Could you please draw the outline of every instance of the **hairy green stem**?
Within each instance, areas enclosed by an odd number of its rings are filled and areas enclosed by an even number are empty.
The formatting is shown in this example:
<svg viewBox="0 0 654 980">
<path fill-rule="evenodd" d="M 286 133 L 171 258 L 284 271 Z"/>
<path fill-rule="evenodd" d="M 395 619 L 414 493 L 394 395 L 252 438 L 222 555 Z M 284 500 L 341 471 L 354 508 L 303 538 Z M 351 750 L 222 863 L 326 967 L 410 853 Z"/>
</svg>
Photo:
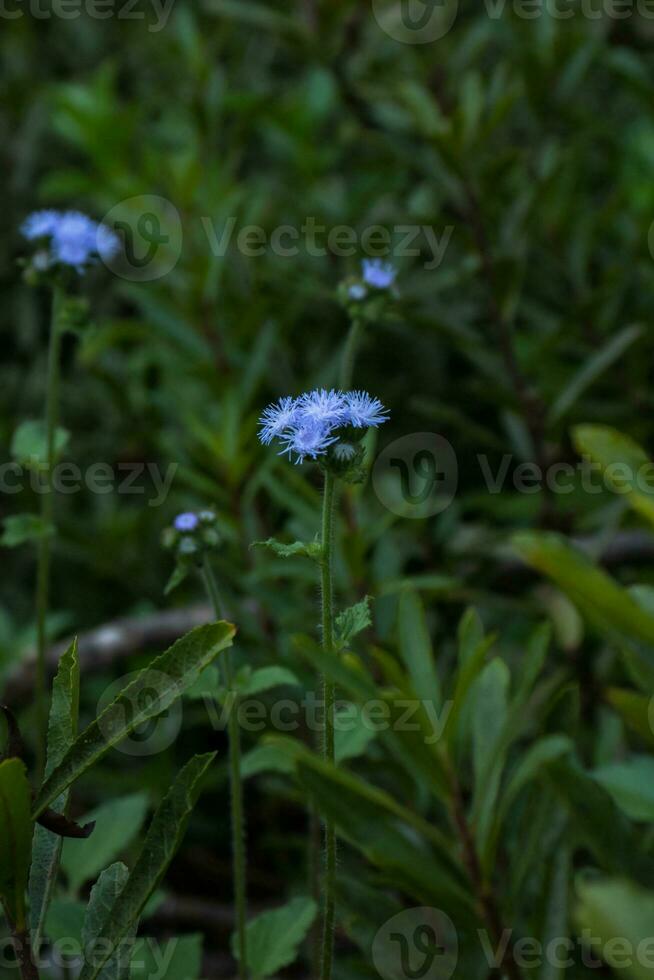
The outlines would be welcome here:
<svg viewBox="0 0 654 980">
<path fill-rule="evenodd" d="M 241 738 L 238 717 L 238 699 L 233 689 L 233 669 L 230 650 L 226 650 L 222 658 L 224 683 L 228 693 L 228 730 L 230 770 L 231 824 L 237 944 L 239 953 L 239 980 L 248 980 L 246 931 L 247 913 L 246 864 L 246 849 L 243 798 L 241 774 Z M 223 618 L 222 603 L 213 571 L 209 559 L 205 556 L 202 569 L 202 574 L 208 596 L 218 619 Z"/>
<path fill-rule="evenodd" d="M 322 641 L 324 650 L 328 655 L 333 653 L 333 559 L 332 555 L 335 487 L 335 479 L 332 473 L 325 472 L 322 521 L 322 549 L 321 572 L 322 610 Z M 323 928 L 321 966 L 321 980 L 330 980 L 332 972 L 334 939 L 336 862 L 336 835 L 333 821 L 327 817 L 325 821 L 325 842 Z M 323 679 L 324 703 L 324 758 L 329 764 L 335 765 L 334 709 L 335 703 L 335 684 L 325 675 Z"/>
<path fill-rule="evenodd" d="M 342 356 L 340 379 L 340 386 L 342 390 L 347 390 L 351 387 L 353 378 L 355 359 L 362 336 L 363 330 L 363 323 L 360 317 L 355 317 L 352 321 L 346 340 Z"/>
<path fill-rule="evenodd" d="M 51 320 L 49 339 L 45 410 L 45 429 L 46 455 L 44 469 L 45 480 L 41 495 L 41 517 L 44 532 L 39 541 L 37 556 L 36 608 L 37 614 L 36 710 L 37 720 L 37 754 L 39 770 L 42 774 L 45 762 L 47 730 L 46 629 L 49 602 L 50 580 L 51 534 L 54 515 L 54 497 L 52 481 L 55 459 L 56 433 L 58 420 L 61 344 L 60 314 L 64 296 L 61 288 L 57 286 L 53 287 Z"/>
</svg>

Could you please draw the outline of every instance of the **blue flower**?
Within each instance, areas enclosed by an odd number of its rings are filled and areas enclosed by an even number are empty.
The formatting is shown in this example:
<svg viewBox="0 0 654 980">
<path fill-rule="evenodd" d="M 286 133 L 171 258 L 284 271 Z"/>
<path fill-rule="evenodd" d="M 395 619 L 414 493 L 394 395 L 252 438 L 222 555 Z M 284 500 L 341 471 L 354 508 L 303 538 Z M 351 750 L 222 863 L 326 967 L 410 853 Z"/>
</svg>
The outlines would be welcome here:
<svg viewBox="0 0 654 980">
<path fill-rule="evenodd" d="M 98 257 L 107 260 L 111 258 L 118 252 L 120 245 L 119 239 L 109 228 L 94 221 L 80 212 L 75 211 L 59 212 L 51 210 L 46 210 L 33 213 L 27 218 L 21 229 L 24 236 L 27 240 L 49 239 L 51 262 L 69 266 L 82 273 L 87 265 Z"/>
<path fill-rule="evenodd" d="M 298 418 L 300 422 L 306 421 L 319 423 L 329 427 L 333 427 L 343 424 L 345 417 L 346 404 L 343 392 L 335 390 L 317 389 L 301 396 L 298 400 Z"/>
<path fill-rule="evenodd" d="M 282 437 L 287 430 L 292 427 L 297 417 L 297 400 L 288 396 L 279 399 L 277 403 L 272 404 L 266 408 L 260 419 L 259 439 L 265 445 L 269 445 L 273 439 Z"/>
<path fill-rule="evenodd" d="M 337 437 L 332 434 L 332 429 L 326 424 L 310 420 L 306 420 L 289 430 L 288 434 L 284 437 L 282 453 L 288 453 L 290 458 L 295 454 L 297 464 L 301 463 L 308 457 L 315 459 L 320 455 L 324 454 L 330 445 L 336 441 Z"/>
<path fill-rule="evenodd" d="M 347 422 L 356 428 L 365 427 L 377 427 L 388 420 L 388 411 L 378 398 L 370 396 L 366 391 L 351 391 L 346 393 L 344 397 Z"/>
<path fill-rule="evenodd" d="M 367 290 L 363 284 L 359 283 L 355 283 L 349 287 L 348 294 L 350 299 L 357 301 L 361 301 L 366 298 L 367 294 Z"/>
<path fill-rule="evenodd" d="M 193 532 L 197 529 L 199 522 L 198 516 L 192 512 L 185 512 L 178 515 L 174 520 L 173 525 L 176 530 L 185 533 Z"/>
<path fill-rule="evenodd" d="M 362 273 L 364 282 L 370 286 L 382 290 L 387 289 L 393 285 L 397 274 L 397 271 L 391 263 L 382 261 L 381 259 L 364 259 L 362 263 Z"/>
<path fill-rule="evenodd" d="M 60 218 L 60 214 L 53 210 L 43 210 L 31 213 L 21 226 L 21 232 L 28 241 L 51 236 L 54 232 Z"/>
<path fill-rule="evenodd" d="M 291 459 L 294 455 L 298 463 L 307 458 L 315 459 L 336 442 L 335 453 L 340 448 L 340 430 L 347 426 L 358 428 L 375 427 L 387 421 L 389 414 L 379 400 L 362 391 L 344 392 L 337 390 L 317 389 L 295 398 L 285 397 L 266 408 L 261 417 L 259 425 L 259 440 L 266 445 L 278 438 L 282 444 L 281 454 L 288 453 Z"/>
</svg>

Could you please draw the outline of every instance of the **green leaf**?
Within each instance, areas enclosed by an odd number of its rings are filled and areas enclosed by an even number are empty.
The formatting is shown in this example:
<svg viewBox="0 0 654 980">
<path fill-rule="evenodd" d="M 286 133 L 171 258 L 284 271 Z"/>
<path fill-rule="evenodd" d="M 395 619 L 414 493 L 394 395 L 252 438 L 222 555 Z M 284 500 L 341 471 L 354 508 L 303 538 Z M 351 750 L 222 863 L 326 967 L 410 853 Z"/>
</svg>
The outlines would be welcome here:
<svg viewBox="0 0 654 980">
<path fill-rule="evenodd" d="M 299 947 L 317 916 L 317 904 L 310 898 L 298 897 L 293 899 L 287 905 L 263 913 L 247 924 L 246 930 L 248 957 L 248 964 L 253 980 L 262 980 L 294 962 L 297 956 Z M 237 944 L 233 936 L 232 949 L 234 956 L 238 958 Z"/>
<path fill-rule="evenodd" d="M 573 376 L 557 397 L 549 412 L 550 423 L 554 423 L 560 420 L 570 409 L 584 392 L 615 363 L 630 346 L 644 334 L 640 326 L 632 325 L 624 328 L 611 337 L 606 344 L 583 361 L 582 367 Z"/>
<path fill-rule="evenodd" d="M 458 632 L 458 650 L 459 668 L 456 675 L 456 682 L 450 711 L 446 720 L 443 736 L 450 741 L 454 735 L 461 739 L 459 729 L 459 720 L 463 715 L 469 696 L 472 697 L 471 689 L 475 680 L 483 669 L 488 651 L 495 642 L 495 636 L 485 637 L 482 623 L 476 611 L 471 608 L 464 613 L 460 622 Z"/>
<path fill-rule="evenodd" d="M 651 953 L 647 952 L 649 961 L 644 963 L 636 953 L 642 942 L 651 952 L 652 930 L 654 919 L 654 893 L 621 878 L 579 879 L 577 886 L 577 900 L 574 912 L 574 917 L 579 930 L 585 930 L 596 953 L 617 970 L 615 974 L 627 976 L 635 980 L 652 980 Z M 625 957 L 625 943 L 631 947 L 632 955 Z M 619 942 L 617 946 L 611 942 L 619 936 Z"/>
<path fill-rule="evenodd" d="M 524 788 L 541 774 L 544 768 L 551 762 L 573 752 L 574 744 L 566 735 L 550 735 L 542 738 L 529 747 L 510 774 L 505 787 L 501 793 L 494 817 L 493 827 L 486 855 L 486 865 L 492 865 L 501 829 L 513 805 Z"/>
<path fill-rule="evenodd" d="M 398 616 L 399 646 L 401 655 L 410 675 L 414 693 L 418 698 L 431 700 L 438 706 L 441 702 L 441 689 L 434 662 L 434 656 L 423 604 L 417 592 L 407 589 L 400 595 Z"/>
<path fill-rule="evenodd" d="M 92 948 L 95 943 L 103 939 L 114 906 L 129 878 L 128 868 L 119 861 L 103 871 L 91 891 L 82 929 L 82 938 L 83 948 Z M 124 980 L 129 974 L 129 966 L 133 950 L 133 943 L 138 923 L 135 922 L 132 929 L 124 938 L 115 955 L 111 957 L 98 975 L 101 980 Z"/>
<path fill-rule="evenodd" d="M 354 637 L 372 625 L 370 609 L 371 598 L 367 596 L 364 599 L 338 614 L 335 621 L 335 650 L 339 652 L 347 648 Z"/>
<path fill-rule="evenodd" d="M 374 864 L 390 873 L 399 885 L 428 903 L 452 905 L 463 918 L 470 917 L 474 903 L 468 892 L 466 882 L 453 853 L 449 839 L 438 828 L 398 802 L 385 792 L 360 779 L 345 769 L 332 766 L 294 742 L 278 739 L 278 744 L 285 746 L 296 762 L 300 778 L 317 804 L 321 813 L 332 818 L 343 837 L 351 842 Z"/>
<path fill-rule="evenodd" d="M 67 876 L 70 890 L 75 893 L 87 882 L 122 854 L 141 829 L 147 813 L 148 805 L 148 798 L 146 793 L 136 793 L 125 797 L 112 800 L 90 812 L 84 818 L 84 823 L 95 822 L 95 829 L 88 839 L 67 839 L 63 846 L 61 865 Z"/>
<path fill-rule="evenodd" d="M 86 952 L 86 958 L 78 980 L 95 980 L 112 957 L 118 945 L 135 927 L 150 897 L 161 881 L 183 837 L 190 815 L 199 795 L 202 778 L 215 757 L 215 752 L 192 758 L 179 774 L 174 784 L 156 811 L 148 831 L 141 851 L 125 885 L 109 911 L 103 932 L 102 943 Z"/>
<path fill-rule="evenodd" d="M 60 659 L 57 673 L 53 682 L 48 731 L 46 773 L 48 777 L 60 763 L 76 738 L 78 727 L 80 670 L 76 638 Z M 34 831 L 32 860 L 29 884 L 30 908 L 30 919 L 34 948 L 39 948 L 49 903 L 54 890 L 62 847 L 62 838 L 43 827 L 36 825 Z M 53 804 L 52 809 L 59 813 L 66 812 L 70 793 L 67 789 Z"/>
<path fill-rule="evenodd" d="M 305 542 L 297 541 L 291 544 L 284 544 L 273 538 L 270 538 L 265 541 L 257 541 L 252 543 L 251 547 L 262 547 L 270 550 L 280 557 L 286 558 L 298 556 L 307 557 L 320 562 L 322 554 L 322 546 L 318 541 L 310 542 Z"/>
<path fill-rule="evenodd" d="M 21 932 L 25 926 L 25 896 L 29 872 L 33 826 L 30 812 L 31 792 L 24 763 L 18 758 L 10 758 L 0 764 L 0 897 L 13 924 Z"/>
<path fill-rule="evenodd" d="M 272 666 L 253 670 L 246 668 L 236 677 L 235 689 L 240 696 L 250 696 L 261 693 L 279 686 L 299 686 L 299 681 L 293 672 L 286 668 L 279 666 Z"/>
<path fill-rule="evenodd" d="M 83 925 L 86 912 L 86 906 L 83 902 L 66 898 L 55 898 L 51 901 L 48 909 L 44 931 L 50 941 L 56 942 L 62 939 L 75 939 L 81 943 Z"/>
<path fill-rule="evenodd" d="M 485 839 L 497 798 L 507 749 L 507 739 L 503 737 L 507 723 L 510 674 L 506 664 L 497 657 L 483 669 L 475 682 L 472 715 L 474 790 L 472 811 L 474 822 L 480 826 L 480 842 Z"/>
<path fill-rule="evenodd" d="M 235 626 L 222 621 L 194 629 L 163 654 L 151 662 L 118 696 L 77 739 L 64 758 L 46 780 L 37 797 L 35 804 L 35 815 L 42 813 L 59 795 L 107 752 L 135 728 L 166 710 L 196 681 L 202 671 L 225 649 L 231 645 L 235 632 Z M 154 697 L 152 679 L 153 674 L 156 678 Z"/>
<path fill-rule="evenodd" d="M 131 980 L 184 980 L 197 980 L 202 974 L 202 954 L 203 936 L 199 934 L 190 934 L 163 942 L 150 938 L 138 940 L 135 946 L 130 975 Z"/>
<path fill-rule="evenodd" d="M 612 872 L 628 874 L 636 880 L 650 881 L 654 875 L 654 860 L 642 852 L 633 827 L 616 807 L 608 793 L 587 773 L 578 766 L 566 759 L 559 759 L 547 765 L 551 787 L 564 803 L 573 819 L 575 832 L 588 847 L 605 868 Z"/>
<path fill-rule="evenodd" d="M 220 669 L 214 666 L 210 666 L 204 669 L 193 685 L 184 692 L 184 696 L 190 700 L 203 701 L 206 697 L 213 698 L 217 698 L 223 689 L 222 685 Z"/>
<path fill-rule="evenodd" d="M 191 571 L 191 565 L 186 561 L 178 560 L 168 580 L 164 589 L 164 595 L 169 595 L 176 588 L 187 578 Z"/>
<path fill-rule="evenodd" d="M 542 943 L 543 947 L 547 949 L 560 938 L 568 935 L 571 851 L 567 843 L 562 842 L 554 855 L 549 885 Z M 539 980 L 563 980 L 567 969 L 551 957 L 545 957 L 539 975 Z"/>
<path fill-rule="evenodd" d="M 631 506 L 652 523 L 654 523 L 654 465 L 641 447 L 629 437 L 612 428 L 595 425 L 584 425 L 573 428 L 573 440 L 579 453 L 588 456 L 602 467 L 605 477 L 618 493 L 625 495 Z"/>
<path fill-rule="evenodd" d="M 654 617 L 623 588 L 581 553 L 572 547 L 560 536 L 550 533 L 529 532 L 514 536 L 513 545 L 518 554 L 529 564 L 554 580 L 566 593 L 584 614 L 600 631 L 614 639 L 618 636 L 637 641 L 639 655 L 652 659 L 654 644 Z"/>
<path fill-rule="evenodd" d="M 27 542 L 36 541 L 52 536 L 55 530 L 53 525 L 45 523 L 40 516 L 32 514 L 19 514 L 6 517 L 3 522 L 3 533 L 0 539 L 0 545 L 9 548 L 17 547 Z"/>
<path fill-rule="evenodd" d="M 42 469 L 47 465 L 47 447 L 46 428 L 44 422 L 39 420 L 29 420 L 22 423 L 15 432 L 11 444 L 11 453 L 15 460 L 25 466 Z M 63 452 L 70 438 L 70 433 L 62 428 L 57 428 L 54 441 L 54 458 L 57 459 Z"/>
<path fill-rule="evenodd" d="M 245 779 L 263 772 L 274 772 L 287 775 L 294 771 L 294 763 L 287 753 L 275 745 L 263 744 L 256 747 L 242 757 L 241 762 L 241 776 Z"/>
<path fill-rule="evenodd" d="M 605 695 L 607 700 L 628 726 L 654 749 L 654 730 L 650 716 L 652 710 L 650 698 L 632 690 L 616 688 L 609 688 Z"/>
<path fill-rule="evenodd" d="M 639 755 L 620 763 L 604 766 L 591 772 L 592 777 L 607 790 L 615 802 L 626 815 L 635 821 L 654 821 L 654 757 Z"/>
<path fill-rule="evenodd" d="M 364 754 L 370 742 L 374 740 L 376 732 L 367 721 L 366 708 L 352 703 L 347 703 L 337 713 L 335 717 L 335 752 L 336 762 L 340 764 L 350 759 L 359 757 Z"/>
</svg>

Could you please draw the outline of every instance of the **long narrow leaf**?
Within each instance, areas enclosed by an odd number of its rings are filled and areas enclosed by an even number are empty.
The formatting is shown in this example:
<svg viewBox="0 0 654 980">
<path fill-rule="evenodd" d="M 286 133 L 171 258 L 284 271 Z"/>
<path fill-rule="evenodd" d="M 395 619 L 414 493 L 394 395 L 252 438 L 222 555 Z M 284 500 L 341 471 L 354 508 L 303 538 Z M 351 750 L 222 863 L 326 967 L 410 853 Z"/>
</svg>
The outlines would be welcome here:
<svg viewBox="0 0 654 980">
<path fill-rule="evenodd" d="M 32 827 L 30 812 L 30 789 L 24 763 L 16 757 L 5 760 L 0 765 L 0 897 L 12 921 L 20 932 L 25 927 L 25 893 L 27 885 L 31 849 Z"/>
<path fill-rule="evenodd" d="M 107 914 L 104 928 L 95 945 L 85 951 L 86 959 L 78 980 L 96 980 L 112 957 L 121 942 L 132 933 L 150 897 L 161 881 L 183 837 L 190 815 L 199 795 L 202 778 L 215 757 L 215 752 L 195 757 L 181 771 L 169 792 L 158 807 L 146 836 L 141 852 L 129 877 Z"/>
<path fill-rule="evenodd" d="M 231 645 L 235 632 L 235 626 L 222 621 L 210 625 L 198 627 L 178 641 L 139 674 L 76 740 L 61 762 L 46 780 L 35 802 L 35 816 L 39 815 L 69 786 L 109 750 L 144 722 L 162 713 L 195 683 L 200 674 L 223 650 Z"/>
<path fill-rule="evenodd" d="M 76 639 L 62 656 L 53 684 L 48 733 L 46 776 L 50 775 L 61 762 L 77 736 L 79 705 L 79 660 Z M 59 866 L 63 841 L 61 837 L 36 824 L 34 833 L 32 863 L 29 880 L 30 918 L 32 934 L 32 943 L 35 949 L 39 949 L 48 908 L 54 887 Z M 53 804 L 53 809 L 58 813 L 65 813 L 70 792 L 66 790 Z"/>
</svg>

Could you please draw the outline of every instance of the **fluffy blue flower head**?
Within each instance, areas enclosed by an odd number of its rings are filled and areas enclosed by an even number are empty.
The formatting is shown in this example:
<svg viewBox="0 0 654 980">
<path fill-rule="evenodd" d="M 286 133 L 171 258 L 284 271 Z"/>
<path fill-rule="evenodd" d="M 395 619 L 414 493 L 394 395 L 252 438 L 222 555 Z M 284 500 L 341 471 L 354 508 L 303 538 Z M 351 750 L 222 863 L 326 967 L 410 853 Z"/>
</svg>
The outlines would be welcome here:
<svg viewBox="0 0 654 980">
<path fill-rule="evenodd" d="M 281 454 L 287 453 L 299 464 L 307 458 L 315 459 L 325 454 L 331 445 L 337 444 L 346 427 L 359 428 L 377 427 L 387 421 L 388 413 L 379 400 L 364 392 L 344 392 L 337 390 L 317 389 L 295 398 L 285 397 L 268 407 L 261 416 L 259 434 L 260 441 L 267 445 L 277 438 L 282 446 Z"/>
<path fill-rule="evenodd" d="M 74 211 L 59 212 L 52 210 L 45 210 L 32 213 L 22 225 L 22 234 L 29 241 L 43 241 L 48 247 L 47 259 L 49 266 L 59 264 L 74 268 L 79 274 L 84 273 L 85 267 L 97 259 L 109 260 L 118 252 L 120 245 L 118 237 L 107 227 L 94 221 L 80 212 Z"/>
<path fill-rule="evenodd" d="M 388 412 L 379 399 L 370 395 L 364 391 L 350 391 L 345 396 L 347 422 L 355 428 L 364 428 L 377 427 L 388 420 Z"/>
<path fill-rule="evenodd" d="M 197 529 L 199 522 L 198 516 L 192 512 L 186 512 L 178 515 L 174 520 L 173 525 L 176 530 L 186 534 L 194 531 Z"/>
<path fill-rule="evenodd" d="M 296 399 L 288 396 L 280 398 L 278 402 L 271 405 L 263 412 L 260 420 L 259 439 L 265 445 L 269 445 L 274 438 L 281 438 L 288 429 L 292 427 L 297 414 L 297 408 Z"/>
<path fill-rule="evenodd" d="M 394 283 L 397 275 L 397 271 L 391 263 L 378 259 L 364 259 L 362 263 L 362 273 L 363 281 L 369 286 L 382 290 L 390 288 Z"/>
<path fill-rule="evenodd" d="M 354 283 L 349 287 L 348 294 L 349 298 L 358 302 L 366 298 L 368 293 L 366 287 L 361 283 Z"/>
</svg>

